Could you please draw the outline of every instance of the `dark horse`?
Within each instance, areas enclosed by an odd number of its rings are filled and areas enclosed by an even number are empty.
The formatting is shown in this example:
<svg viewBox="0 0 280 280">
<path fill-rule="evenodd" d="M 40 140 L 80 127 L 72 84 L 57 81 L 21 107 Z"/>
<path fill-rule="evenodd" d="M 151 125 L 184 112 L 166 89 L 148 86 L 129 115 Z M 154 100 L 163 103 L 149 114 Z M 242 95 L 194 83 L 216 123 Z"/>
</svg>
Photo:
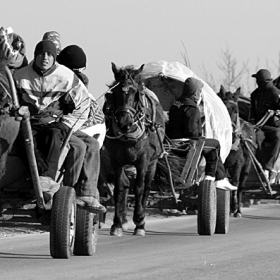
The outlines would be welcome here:
<svg viewBox="0 0 280 280">
<path fill-rule="evenodd" d="M 143 70 L 144 64 L 137 70 L 132 66 L 121 68 L 112 63 L 112 69 L 115 80 L 110 87 L 111 90 L 106 94 L 106 101 L 103 108 L 105 115 L 108 129 L 104 143 L 105 148 L 109 155 L 112 168 L 114 171 L 114 181 L 115 187 L 114 191 L 115 213 L 113 224 L 110 231 L 111 235 L 122 236 L 122 224 L 126 222 L 125 212 L 126 210 L 126 195 L 127 179 L 124 169 L 125 165 L 133 165 L 136 169 L 136 178 L 134 184 L 135 204 L 133 220 L 136 226 L 134 231 L 134 235 L 145 236 L 145 209 L 147 198 L 149 194 L 151 186 L 151 182 L 154 176 L 158 159 L 163 152 L 162 143 L 165 133 L 165 119 L 162 106 L 145 91 L 145 88 L 140 80 L 139 75 Z"/>
<path fill-rule="evenodd" d="M 230 178 L 232 184 L 238 187 L 237 191 L 232 192 L 231 203 L 231 211 L 235 217 L 241 217 L 242 215 L 241 211 L 242 193 L 245 187 L 246 181 L 248 177 L 251 167 L 251 158 L 246 143 L 247 143 L 252 152 L 255 153 L 256 147 L 256 137 L 253 125 L 239 117 L 239 112 L 238 101 L 240 94 L 240 88 L 237 89 L 235 93 L 227 92 L 222 85 L 218 94 L 218 95 L 223 101 L 227 108 L 232 121 L 233 129 L 233 142 L 231 150 L 224 164 L 226 170 Z"/>
</svg>

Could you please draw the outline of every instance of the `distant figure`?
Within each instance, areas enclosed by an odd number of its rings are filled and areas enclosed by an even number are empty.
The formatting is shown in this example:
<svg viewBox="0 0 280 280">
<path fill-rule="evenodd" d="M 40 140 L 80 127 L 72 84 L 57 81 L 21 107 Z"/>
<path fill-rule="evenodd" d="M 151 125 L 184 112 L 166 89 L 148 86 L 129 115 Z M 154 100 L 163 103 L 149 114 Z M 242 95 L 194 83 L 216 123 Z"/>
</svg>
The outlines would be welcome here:
<svg viewBox="0 0 280 280">
<path fill-rule="evenodd" d="M 174 102 L 169 111 L 169 122 L 167 132 L 167 136 L 172 139 L 177 139 L 186 138 L 197 139 L 202 138 L 201 116 L 199 111 L 198 104 L 201 99 L 201 95 L 203 84 L 201 81 L 191 77 L 185 80 L 182 95 L 176 100 Z M 237 190 L 237 187 L 231 185 L 227 178 L 224 166 L 220 158 L 220 144 L 218 140 L 214 139 L 206 138 L 204 147 L 202 153 L 206 160 L 205 175 L 205 180 L 209 180 L 214 181 L 217 188 L 228 190 Z"/>
<path fill-rule="evenodd" d="M 280 90 L 276 88 L 273 84 L 270 72 L 266 69 L 260 69 L 257 73 L 252 75 L 253 78 L 256 78 L 256 82 L 258 87 L 251 93 L 251 103 L 249 121 L 253 124 L 255 124 L 262 119 L 269 110 L 280 110 Z M 280 149 L 280 119 L 278 115 L 274 114 L 265 124 L 261 129 L 256 132 L 257 142 L 258 146 L 257 157 L 261 152 L 261 159 L 264 171 L 267 179 L 272 179 L 274 171 L 273 170 L 274 165 L 279 155 Z M 264 140 L 269 140 L 269 146 L 265 148 L 265 152 L 262 153 L 261 151 L 264 147 L 262 145 Z"/>
</svg>

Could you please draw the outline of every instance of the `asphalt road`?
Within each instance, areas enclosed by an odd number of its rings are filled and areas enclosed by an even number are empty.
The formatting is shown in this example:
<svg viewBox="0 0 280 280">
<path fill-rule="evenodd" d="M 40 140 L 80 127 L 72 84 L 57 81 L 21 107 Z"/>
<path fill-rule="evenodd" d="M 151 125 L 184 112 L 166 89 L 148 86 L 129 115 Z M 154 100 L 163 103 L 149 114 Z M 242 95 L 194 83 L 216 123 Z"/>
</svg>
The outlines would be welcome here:
<svg viewBox="0 0 280 280">
<path fill-rule="evenodd" d="M 22 280 L 43 279 L 100 279 L 104 280 L 125 279 L 146 279 L 150 280 L 165 279 L 171 280 L 190 279 L 219 279 L 223 280 L 232 279 L 280 279 L 280 204 L 270 205 L 260 205 L 254 205 L 249 208 L 243 208 L 244 217 L 239 219 L 231 217 L 229 234 L 224 235 L 202 236 L 197 235 L 196 216 L 188 216 L 146 221 L 146 237 L 136 237 L 132 235 L 133 226 L 120 238 L 110 236 L 108 226 L 99 231 L 98 245 L 96 254 L 92 257 L 72 257 L 67 260 L 56 260 L 51 258 L 49 252 L 49 234 L 23 235 L 12 237 L 0 238 L 0 280 L 14 279 Z"/>
</svg>

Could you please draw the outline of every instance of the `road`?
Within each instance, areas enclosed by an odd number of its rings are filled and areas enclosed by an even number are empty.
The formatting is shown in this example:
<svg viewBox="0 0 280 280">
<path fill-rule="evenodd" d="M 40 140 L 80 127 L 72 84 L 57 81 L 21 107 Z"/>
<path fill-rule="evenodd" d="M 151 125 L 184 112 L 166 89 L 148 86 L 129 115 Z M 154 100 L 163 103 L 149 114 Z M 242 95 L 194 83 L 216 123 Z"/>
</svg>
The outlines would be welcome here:
<svg viewBox="0 0 280 280">
<path fill-rule="evenodd" d="M 239 219 L 231 217 L 229 234 L 224 235 L 198 236 L 196 226 L 196 216 L 187 216 L 147 221 L 146 231 L 146 237 L 136 237 L 132 235 L 133 226 L 120 238 L 110 236 L 108 227 L 101 229 L 99 235 L 97 251 L 94 257 L 72 257 L 67 260 L 56 260 L 51 258 L 49 252 L 49 234 L 24 235 L 4 238 L 0 238 L 0 279 L 6 280 L 61 279 L 102 279 L 106 280 L 125 279 L 146 279 L 150 280 L 165 279 L 175 280 L 186 279 L 220 279 L 224 280 L 237 279 L 280 279 L 280 204 L 263 204 L 254 205 L 249 208 L 243 208 L 244 217 Z"/>
</svg>

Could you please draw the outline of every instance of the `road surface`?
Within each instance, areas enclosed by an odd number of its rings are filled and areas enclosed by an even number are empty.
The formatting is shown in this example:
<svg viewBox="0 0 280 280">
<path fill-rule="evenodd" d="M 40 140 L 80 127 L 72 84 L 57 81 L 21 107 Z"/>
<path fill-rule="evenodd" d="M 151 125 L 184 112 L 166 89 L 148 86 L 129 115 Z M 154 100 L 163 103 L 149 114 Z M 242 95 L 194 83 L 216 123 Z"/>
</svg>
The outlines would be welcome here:
<svg viewBox="0 0 280 280">
<path fill-rule="evenodd" d="M 147 221 L 145 237 L 132 236 L 133 226 L 120 238 L 110 236 L 108 226 L 99 231 L 98 245 L 96 254 L 92 257 L 72 257 L 67 260 L 58 260 L 50 258 L 49 249 L 49 233 L 0 238 L 0 279 L 6 280 L 59 279 L 102 279 L 106 280 L 125 279 L 146 279 L 150 280 L 165 279 L 171 280 L 190 279 L 224 280 L 237 279 L 280 279 L 280 204 L 260 205 L 254 205 L 249 208 L 243 208 L 244 217 L 239 219 L 231 217 L 229 233 L 225 235 L 199 236 L 197 230 L 196 216 L 187 216 L 153 220 Z"/>
</svg>

